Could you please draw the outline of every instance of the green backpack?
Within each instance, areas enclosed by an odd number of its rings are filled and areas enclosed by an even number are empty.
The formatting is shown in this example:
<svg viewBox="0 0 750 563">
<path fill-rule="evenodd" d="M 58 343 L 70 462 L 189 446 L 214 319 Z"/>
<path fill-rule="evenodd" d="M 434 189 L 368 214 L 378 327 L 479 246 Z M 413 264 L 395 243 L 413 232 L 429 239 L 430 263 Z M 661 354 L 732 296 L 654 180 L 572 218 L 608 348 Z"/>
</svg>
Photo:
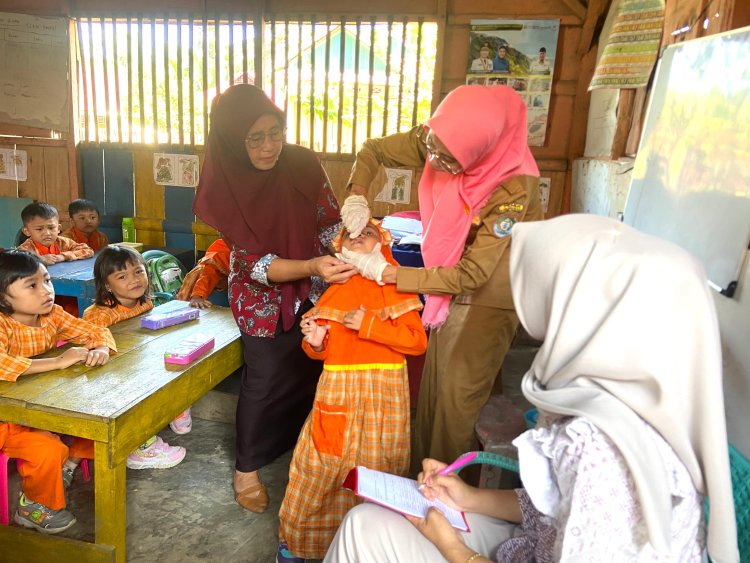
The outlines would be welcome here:
<svg viewBox="0 0 750 563">
<path fill-rule="evenodd" d="M 183 267 L 179 260 L 170 254 L 159 250 L 150 250 L 143 253 L 147 272 L 152 289 L 155 294 L 154 304 L 159 304 L 173 299 L 180 288 L 184 279 L 185 272 Z"/>
</svg>

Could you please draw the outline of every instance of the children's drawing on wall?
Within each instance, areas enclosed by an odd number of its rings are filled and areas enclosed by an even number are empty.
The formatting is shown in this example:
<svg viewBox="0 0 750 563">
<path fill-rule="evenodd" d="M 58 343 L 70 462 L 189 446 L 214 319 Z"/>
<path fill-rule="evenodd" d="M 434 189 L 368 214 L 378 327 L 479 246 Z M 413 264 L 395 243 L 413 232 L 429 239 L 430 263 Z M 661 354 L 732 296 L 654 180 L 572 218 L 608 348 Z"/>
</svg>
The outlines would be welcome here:
<svg viewBox="0 0 750 563">
<path fill-rule="evenodd" d="M 157 184 L 172 184 L 174 180 L 173 173 L 172 163 L 171 159 L 163 156 L 154 156 L 155 163 L 155 180 Z"/>
<path fill-rule="evenodd" d="M 22 150 L 4 149 L 0 149 L 0 179 L 23 181 L 27 181 L 27 152 Z"/>
<path fill-rule="evenodd" d="M 179 176 L 181 180 L 180 185 L 188 187 L 197 187 L 199 177 L 198 174 L 199 161 L 197 155 L 181 155 L 178 160 Z"/>
<path fill-rule="evenodd" d="M 190 187 L 196 187 L 198 183 L 199 173 L 199 160 L 197 155 L 155 153 L 153 157 L 153 168 L 154 180 L 156 184 L 163 185 Z"/>
<path fill-rule="evenodd" d="M 507 85 L 521 93 L 528 107 L 535 110 L 529 113 L 529 146 L 542 146 L 545 141 L 549 100 L 559 29 L 559 20 L 472 20 L 470 28 L 470 45 L 466 80 L 466 84 Z"/>
<path fill-rule="evenodd" d="M 540 197 L 542 208 L 544 213 L 546 214 L 548 210 L 549 200 L 551 185 L 551 178 L 545 177 L 540 177 L 539 181 Z"/>
<path fill-rule="evenodd" d="M 375 201 L 394 203 L 408 204 L 411 199 L 411 188 L 413 173 L 412 169 L 399 169 L 385 168 L 386 180 L 383 188 L 379 194 L 375 197 Z"/>
</svg>

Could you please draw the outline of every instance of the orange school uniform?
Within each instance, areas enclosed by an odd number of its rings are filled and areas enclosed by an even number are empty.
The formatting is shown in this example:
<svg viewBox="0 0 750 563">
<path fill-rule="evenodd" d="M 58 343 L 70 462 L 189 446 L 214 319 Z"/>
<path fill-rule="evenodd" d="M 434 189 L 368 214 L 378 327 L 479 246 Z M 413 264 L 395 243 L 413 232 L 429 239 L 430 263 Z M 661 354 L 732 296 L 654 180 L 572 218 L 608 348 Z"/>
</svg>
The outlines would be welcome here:
<svg viewBox="0 0 750 563">
<path fill-rule="evenodd" d="M 60 306 L 55 305 L 50 313 L 39 316 L 39 326 L 33 327 L 18 322 L 8 315 L 0 314 L 0 380 L 14 381 L 30 367 L 30 358 L 54 348 L 58 340 L 65 340 L 89 348 L 107 346 L 111 352 L 116 352 L 116 346 L 109 329 L 94 326 L 63 311 Z M 54 509 L 64 508 L 65 502 L 60 471 L 67 455 L 93 458 L 93 442 L 77 438 L 69 450 L 54 434 L 0 421 L 0 448 L 7 456 L 25 460 L 19 471 L 23 479 L 23 489 L 28 498 Z"/>
<path fill-rule="evenodd" d="M 186 276 L 180 289 L 175 299 L 188 301 L 193 297 L 200 297 L 206 300 L 216 287 L 226 289 L 229 271 L 231 250 L 222 239 L 217 239 L 208 247 L 205 255 L 198 263 Z"/>
<path fill-rule="evenodd" d="M 97 230 L 93 232 L 88 236 L 75 227 L 71 227 L 71 228 L 63 232 L 61 236 L 68 238 L 76 242 L 85 244 L 95 251 L 97 251 L 109 245 L 108 237 L 103 233 Z"/>
<path fill-rule="evenodd" d="M 343 517 L 357 502 L 355 495 L 340 486 L 351 467 L 362 465 L 381 471 L 402 475 L 406 473 L 409 463 L 409 393 L 405 354 L 420 355 L 426 350 L 427 338 L 418 313 L 423 306 L 415 294 L 397 293 L 394 285 L 382 286 L 356 275 L 345 283 L 332 285 L 306 315 L 315 315 L 318 323 L 331 325 L 322 352 L 315 352 L 305 340 L 301 346 L 310 357 L 325 361 L 317 388 L 313 408 L 300 433 L 289 471 L 289 482 L 280 511 L 280 539 L 286 541 L 295 557 L 322 559 Z M 342 322 L 345 313 L 358 308 L 363 303 L 367 308 L 359 331 L 346 328 Z"/>
<path fill-rule="evenodd" d="M 93 249 L 86 244 L 77 242 L 69 238 L 62 236 L 58 236 L 53 244 L 47 247 L 37 243 L 30 238 L 17 247 L 39 255 L 55 254 L 64 256 L 66 260 L 71 261 L 93 257 L 94 253 Z"/>
<path fill-rule="evenodd" d="M 24 461 L 17 469 L 22 478 L 22 489 L 27 498 L 45 505 L 54 510 L 65 508 L 64 490 L 61 475 L 62 466 L 68 457 L 68 449 L 57 436 L 48 432 L 6 422 L 0 422 L 0 450 L 9 457 Z"/>
<path fill-rule="evenodd" d="M 119 322 L 132 318 L 153 309 L 153 302 L 148 298 L 144 304 L 138 304 L 132 308 L 127 308 L 119 304 L 113 308 L 111 307 L 93 304 L 84 311 L 82 319 L 100 327 L 108 327 Z"/>
<path fill-rule="evenodd" d="M 14 381 L 30 367 L 32 357 L 54 348 L 59 340 L 64 340 L 90 349 L 107 346 L 112 352 L 116 352 L 116 345 L 109 329 L 94 326 L 90 323 L 68 314 L 58 305 L 54 305 L 50 313 L 39 316 L 39 326 L 33 327 L 18 322 L 8 315 L 0 313 L 0 380 Z"/>
</svg>

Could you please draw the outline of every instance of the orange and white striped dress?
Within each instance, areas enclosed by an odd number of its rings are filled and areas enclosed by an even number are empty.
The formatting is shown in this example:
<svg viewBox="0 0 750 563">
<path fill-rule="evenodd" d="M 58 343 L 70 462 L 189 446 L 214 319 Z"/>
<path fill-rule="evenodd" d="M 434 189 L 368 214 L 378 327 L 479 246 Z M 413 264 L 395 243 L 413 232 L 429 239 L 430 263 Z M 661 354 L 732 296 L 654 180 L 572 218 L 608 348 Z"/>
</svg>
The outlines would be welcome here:
<svg viewBox="0 0 750 563">
<path fill-rule="evenodd" d="M 290 467 L 288 488 L 279 513 L 280 523 L 279 537 L 296 557 L 322 560 L 343 517 L 357 502 L 356 495 L 341 486 L 348 471 L 358 465 L 403 476 L 408 471 L 410 448 L 409 391 L 404 354 L 419 355 L 426 350 L 427 338 L 418 313 L 422 306 L 416 294 L 397 293 L 394 285 L 380 286 L 357 275 L 344 284 L 331 286 L 307 315 L 317 315 L 318 323 L 331 325 L 322 351 L 318 354 L 303 340 L 303 348 L 310 357 L 324 360 L 323 371 L 317 388 L 313 409 L 301 431 Z M 359 332 L 347 328 L 341 323 L 344 314 L 361 306 L 368 308 Z"/>
</svg>

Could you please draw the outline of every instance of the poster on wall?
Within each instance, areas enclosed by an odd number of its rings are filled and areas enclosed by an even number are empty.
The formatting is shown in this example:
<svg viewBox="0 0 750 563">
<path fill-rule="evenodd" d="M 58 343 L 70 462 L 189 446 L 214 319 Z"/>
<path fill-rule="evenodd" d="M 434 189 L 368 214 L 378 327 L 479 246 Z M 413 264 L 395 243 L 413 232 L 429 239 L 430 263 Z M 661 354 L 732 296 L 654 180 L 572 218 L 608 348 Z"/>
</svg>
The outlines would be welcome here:
<svg viewBox="0 0 750 563">
<path fill-rule="evenodd" d="M 533 146 L 544 146 L 560 20 L 472 20 L 470 27 L 470 44 L 466 80 L 466 84 L 505 85 L 514 88 L 524 100 L 528 109 L 528 145 Z"/>
<path fill-rule="evenodd" d="M 48 17 L 0 12 L 0 74 L 2 81 L 0 92 L 0 122 L 65 132 L 69 131 L 69 109 L 68 78 L 70 43 L 68 35 L 69 21 L 66 17 Z M 19 10 L 26 3 L 18 3 Z"/>
<path fill-rule="evenodd" d="M 154 153 L 153 158 L 153 175 L 155 183 L 161 185 L 165 185 L 187 187 L 197 187 L 199 178 L 199 159 L 197 155 Z"/>
<path fill-rule="evenodd" d="M 412 169 L 401 169 L 385 168 L 386 181 L 382 189 L 375 198 L 375 201 L 379 201 L 396 204 L 408 204 L 411 200 L 411 188 L 413 173 Z"/>
<path fill-rule="evenodd" d="M 27 181 L 27 152 L 22 150 L 6 149 L 0 149 L 0 179 L 23 181 Z"/>
</svg>

